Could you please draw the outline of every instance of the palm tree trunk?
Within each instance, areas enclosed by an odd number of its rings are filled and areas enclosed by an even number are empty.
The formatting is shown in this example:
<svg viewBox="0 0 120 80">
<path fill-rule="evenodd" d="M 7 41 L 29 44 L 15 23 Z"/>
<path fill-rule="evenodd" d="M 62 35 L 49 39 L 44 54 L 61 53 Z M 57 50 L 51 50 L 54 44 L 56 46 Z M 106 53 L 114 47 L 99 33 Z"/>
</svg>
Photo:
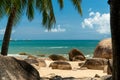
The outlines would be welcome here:
<svg viewBox="0 0 120 80">
<path fill-rule="evenodd" d="M 120 0 L 111 0 L 110 5 L 110 22 L 111 28 L 112 42 L 113 46 L 112 44 L 113 50 L 113 67 L 112 76 L 112 80 L 120 80 Z"/>
<path fill-rule="evenodd" d="M 11 34 L 12 30 L 13 22 L 14 22 L 15 14 L 16 9 L 14 8 L 12 8 L 12 10 L 8 19 L 8 20 L 5 32 L 2 44 L 1 52 L 1 56 L 2 55 L 6 56 L 8 52 L 8 50 L 10 39 Z"/>
</svg>

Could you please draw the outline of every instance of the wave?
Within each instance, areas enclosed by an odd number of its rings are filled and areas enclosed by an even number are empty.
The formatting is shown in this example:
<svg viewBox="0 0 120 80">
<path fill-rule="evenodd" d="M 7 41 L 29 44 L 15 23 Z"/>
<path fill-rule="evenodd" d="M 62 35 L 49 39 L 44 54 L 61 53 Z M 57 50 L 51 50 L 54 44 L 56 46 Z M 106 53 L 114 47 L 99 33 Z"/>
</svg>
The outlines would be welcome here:
<svg viewBox="0 0 120 80">
<path fill-rule="evenodd" d="M 69 48 L 66 46 L 60 46 L 58 47 L 48 47 L 51 49 L 58 49 L 65 48 Z"/>
<path fill-rule="evenodd" d="M 92 55 L 88 54 L 84 56 L 87 58 L 92 58 Z"/>
</svg>

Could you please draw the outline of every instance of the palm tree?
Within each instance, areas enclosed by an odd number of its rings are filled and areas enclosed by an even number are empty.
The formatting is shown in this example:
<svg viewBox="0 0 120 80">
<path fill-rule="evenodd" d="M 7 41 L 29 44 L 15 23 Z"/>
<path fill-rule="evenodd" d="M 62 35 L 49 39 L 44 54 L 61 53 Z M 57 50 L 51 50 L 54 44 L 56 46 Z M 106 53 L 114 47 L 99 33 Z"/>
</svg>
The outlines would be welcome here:
<svg viewBox="0 0 120 80">
<path fill-rule="evenodd" d="M 112 40 L 113 54 L 113 67 L 112 76 L 112 80 L 120 80 L 120 0 L 110 0 L 108 1 L 110 5 L 110 22 L 111 30 Z"/>
<path fill-rule="evenodd" d="M 30 0 L 29 1 L 25 0 L 3 0 L 3 4 L 2 2 L 1 5 L 0 10 L 4 10 L 5 15 L 9 16 L 8 17 L 8 20 L 5 32 L 2 45 L 1 52 L 2 55 L 7 55 L 8 51 L 9 43 L 12 30 L 12 28 L 18 21 L 19 23 L 20 18 L 24 11 L 27 4 L 27 3 L 30 4 L 29 6 L 28 4 L 28 8 L 29 8 L 30 6 L 31 8 Z M 30 13 L 31 14 L 30 12 L 29 14 L 30 10 L 29 12 L 29 9 L 27 9 L 28 11 L 27 10 L 28 14 L 28 17 Z M 34 17 L 30 17 L 32 16 L 30 14 L 29 21 L 30 20 Z"/>
<path fill-rule="evenodd" d="M 12 27 L 19 21 L 21 16 L 22 16 L 22 15 L 24 11 L 28 12 L 26 13 L 28 17 L 28 20 L 31 20 L 29 21 L 33 20 L 34 16 L 34 8 L 35 4 L 34 4 L 36 1 L 36 6 L 37 10 L 41 13 L 40 14 L 42 13 L 42 23 L 49 31 L 52 27 L 56 22 L 56 21 L 53 8 L 52 1 L 53 0 L 3 0 L 3 3 L 2 2 L 0 2 L 1 6 L 0 7 L 1 10 L 3 8 L 8 17 L 8 20 L 4 36 L 1 50 L 1 54 L 3 55 L 7 55 L 8 51 L 9 43 L 12 30 Z M 81 0 L 71 0 L 71 1 L 80 14 L 82 14 L 82 11 L 80 6 Z M 64 5 L 63 6 L 63 1 L 65 0 L 58 0 L 58 2 L 60 6 L 61 10 L 62 9 Z M 4 3 L 4 5 L 1 4 L 3 4 Z"/>
</svg>

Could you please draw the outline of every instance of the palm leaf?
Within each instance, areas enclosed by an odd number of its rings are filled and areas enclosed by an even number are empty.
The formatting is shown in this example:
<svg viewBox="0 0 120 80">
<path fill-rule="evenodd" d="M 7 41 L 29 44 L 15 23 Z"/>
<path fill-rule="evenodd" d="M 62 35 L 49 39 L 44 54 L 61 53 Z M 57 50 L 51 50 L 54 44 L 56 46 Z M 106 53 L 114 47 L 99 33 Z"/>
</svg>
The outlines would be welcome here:
<svg viewBox="0 0 120 80">
<path fill-rule="evenodd" d="M 63 9 L 64 5 L 63 3 L 65 2 L 62 0 L 58 0 L 58 3 L 60 7 L 60 9 Z"/>
<path fill-rule="evenodd" d="M 4 8 L 6 4 L 5 4 L 4 0 L 0 0 L 0 19 L 3 19 L 1 18 L 5 15 L 5 11 Z"/>
<path fill-rule="evenodd" d="M 34 16 L 34 0 L 28 0 L 27 11 L 26 15 L 28 16 L 28 20 L 31 20 L 29 21 L 33 20 Z"/>
<path fill-rule="evenodd" d="M 75 7 L 78 11 L 79 14 L 82 15 L 82 11 L 81 7 L 80 3 L 81 5 L 81 0 L 71 0 L 71 1 Z"/>
</svg>

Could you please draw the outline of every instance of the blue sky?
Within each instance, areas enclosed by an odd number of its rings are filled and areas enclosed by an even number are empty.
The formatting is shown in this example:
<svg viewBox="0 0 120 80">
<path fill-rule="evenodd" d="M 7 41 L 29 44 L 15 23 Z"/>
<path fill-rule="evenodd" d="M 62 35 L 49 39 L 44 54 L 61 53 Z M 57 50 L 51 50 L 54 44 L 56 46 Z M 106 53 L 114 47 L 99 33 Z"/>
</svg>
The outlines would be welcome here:
<svg viewBox="0 0 120 80">
<path fill-rule="evenodd" d="M 64 9 L 62 10 L 60 10 L 58 4 L 57 5 L 57 0 L 53 0 L 54 10 L 56 18 L 57 23 L 56 24 L 54 29 L 53 27 L 49 33 L 43 26 L 42 27 L 41 20 L 42 16 L 36 13 L 35 16 L 34 20 L 31 22 L 28 21 L 26 17 L 26 16 L 23 15 L 22 19 L 21 19 L 20 23 L 18 23 L 16 27 L 13 28 L 13 30 L 12 34 L 11 39 L 16 40 L 92 40 L 99 40 L 105 38 L 110 37 L 110 30 L 109 25 L 110 27 L 109 20 L 109 5 L 107 4 L 107 0 L 82 0 L 82 4 L 81 5 L 83 13 L 83 16 L 80 16 L 75 8 L 71 3 L 70 0 L 64 0 Z M 2 18 L 4 19 L 0 20 L 0 40 L 2 40 L 5 28 L 7 22 L 7 18 Z"/>
</svg>

